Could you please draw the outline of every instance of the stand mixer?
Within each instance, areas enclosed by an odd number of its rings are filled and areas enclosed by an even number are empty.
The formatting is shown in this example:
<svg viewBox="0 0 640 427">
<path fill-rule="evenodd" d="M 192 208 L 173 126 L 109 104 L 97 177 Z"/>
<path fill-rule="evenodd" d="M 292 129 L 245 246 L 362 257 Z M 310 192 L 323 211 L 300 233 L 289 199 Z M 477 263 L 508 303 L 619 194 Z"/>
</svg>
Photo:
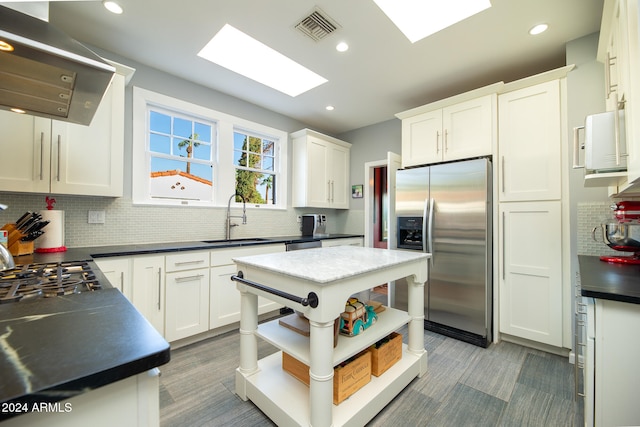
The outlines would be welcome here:
<svg viewBox="0 0 640 427">
<path fill-rule="evenodd" d="M 600 260 L 611 263 L 636 264 L 640 265 L 640 202 L 632 201 L 623 201 L 610 206 L 613 212 L 613 218 L 596 227 L 592 231 L 592 236 L 593 240 L 600 242 L 596 237 L 597 230 L 600 229 L 602 233 L 602 242 L 612 249 L 623 252 L 633 252 L 633 255 L 627 256 L 600 256 Z"/>
</svg>

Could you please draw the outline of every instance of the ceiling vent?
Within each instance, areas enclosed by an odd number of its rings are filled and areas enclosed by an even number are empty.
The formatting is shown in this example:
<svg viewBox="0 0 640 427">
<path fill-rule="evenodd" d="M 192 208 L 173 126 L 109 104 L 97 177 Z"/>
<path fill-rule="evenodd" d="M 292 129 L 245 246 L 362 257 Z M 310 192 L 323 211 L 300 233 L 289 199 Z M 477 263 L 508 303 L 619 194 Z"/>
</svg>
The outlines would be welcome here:
<svg viewBox="0 0 640 427">
<path fill-rule="evenodd" d="M 309 15 L 301 19 L 294 27 L 303 34 L 317 42 L 321 40 L 341 27 L 331 18 L 330 18 L 322 11 L 316 7 Z"/>
</svg>

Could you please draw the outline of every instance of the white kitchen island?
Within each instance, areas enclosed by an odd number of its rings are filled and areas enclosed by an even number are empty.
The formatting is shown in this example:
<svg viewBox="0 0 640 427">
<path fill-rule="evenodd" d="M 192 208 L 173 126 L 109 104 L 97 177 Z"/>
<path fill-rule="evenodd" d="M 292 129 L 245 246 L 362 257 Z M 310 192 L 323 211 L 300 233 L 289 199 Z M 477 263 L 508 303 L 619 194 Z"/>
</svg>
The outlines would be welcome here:
<svg viewBox="0 0 640 427">
<path fill-rule="evenodd" d="M 424 286 L 427 276 L 427 259 L 431 256 L 425 253 L 344 246 L 235 258 L 239 273 L 234 279 L 241 294 L 240 351 L 240 365 L 236 372 L 236 393 L 244 400 L 249 399 L 279 426 L 310 425 L 314 427 L 341 426 L 362 426 L 372 418 L 415 378 L 423 375 L 427 369 L 427 353 L 424 348 Z M 333 405 L 333 367 L 363 350 L 408 323 L 408 345 L 403 344 L 403 358 L 379 377 L 372 377 L 371 382 L 339 405 Z M 334 321 L 344 311 L 345 303 L 351 295 L 407 276 L 409 302 L 408 313 L 387 307 L 379 316 L 375 324 L 356 337 L 339 336 L 337 347 L 333 347 L 334 333 Z M 279 325 L 276 320 L 258 326 L 257 296 L 265 297 L 303 313 L 310 321 L 310 338 L 305 337 Z M 261 360 L 257 358 L 257 337 L 267 341 L 310 367 L 310 383 L 309 387 L 282 370 L 282 352 L 277 352 Z"/>
</svg>

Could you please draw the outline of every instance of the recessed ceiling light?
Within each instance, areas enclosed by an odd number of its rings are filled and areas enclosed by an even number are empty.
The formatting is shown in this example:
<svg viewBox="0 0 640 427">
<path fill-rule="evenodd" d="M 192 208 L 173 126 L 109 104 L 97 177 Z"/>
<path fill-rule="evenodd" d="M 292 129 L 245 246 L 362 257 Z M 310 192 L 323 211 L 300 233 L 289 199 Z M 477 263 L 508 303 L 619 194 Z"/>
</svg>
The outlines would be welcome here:
<svg viewBox="0 0 640 427">
<path fill-rule="evenodd" d="M 10 52 L 14 50 L 13 46 L 7 42 L 0 40 L 0 51 L 3 51 Z"/>
<path fill-rule="evenodd" d="M 226 23 L 223 28 L 212 38 L 198 54 L 202 58 L 291 96 L 294 97 L 326 82 L 326 79 Z"/>
<path fill-rule="evenodd" d="M 339 52 L 344 52 L 348 50 L 349 48 L 348 44 L 345 42 L 341 42 L 336 45 L 336 50 Z"/>
<path fill-rule="evenodd" d="M 17 108 L 11 108 L 10 111 L 21 114 L 25 114 L 26 112 L 27 111 Z"/>
<path fill-rule="evenodd" d="M 334 110 L 334 106 L 330 105 L 329 105 L 325 107 L 327 111 L 332 111 Z"/>
<path fill-rule="evenodd" d="M 532 35 L 537 35 L 542 33 L 548 29 L 548 25 L 544 23 L 542 24 L 540 24 L 536 25 L 529 30 L 529 34 Z"/>
<path fill-rule="evenodd" d="M 123 8 L 117 3 L 115 1 L 103 0 L 103 5 L 106 9 L 115 14 L 122 14 L 123 12 Z"/>
<path fill-rule="evenodd" d="M 428 1 L 422 0 L 373 0 L 378 6 L 409 40 L 413 43 L 491 7 L 491 0 L 432 0 Z"/>
</svg>

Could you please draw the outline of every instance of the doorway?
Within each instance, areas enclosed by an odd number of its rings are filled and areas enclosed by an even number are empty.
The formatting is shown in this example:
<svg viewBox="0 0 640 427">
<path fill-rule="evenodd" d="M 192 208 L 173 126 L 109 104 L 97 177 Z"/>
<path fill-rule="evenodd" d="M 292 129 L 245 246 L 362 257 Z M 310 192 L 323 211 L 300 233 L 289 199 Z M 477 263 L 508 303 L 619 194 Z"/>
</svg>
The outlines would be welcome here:
<svg viewBox="0 0 640 427">
<path fill-rule="evenodd" d="M 401 158 L 398 154 L 387 152 L 387 159 L 365 163 L 365 180 L 367 184 L 364 189 L 365 217 L 365 246 L 386 249 L 392 249 L 396 247 L 395 218 L 395 177 L 397 169 L 401 167 Z M 394 293 L 388 291 L 394 284 L 384 283 L 373 287 L 370 298 L 388 305 L 393 303 L 390 299 Z"/>
</svg>

